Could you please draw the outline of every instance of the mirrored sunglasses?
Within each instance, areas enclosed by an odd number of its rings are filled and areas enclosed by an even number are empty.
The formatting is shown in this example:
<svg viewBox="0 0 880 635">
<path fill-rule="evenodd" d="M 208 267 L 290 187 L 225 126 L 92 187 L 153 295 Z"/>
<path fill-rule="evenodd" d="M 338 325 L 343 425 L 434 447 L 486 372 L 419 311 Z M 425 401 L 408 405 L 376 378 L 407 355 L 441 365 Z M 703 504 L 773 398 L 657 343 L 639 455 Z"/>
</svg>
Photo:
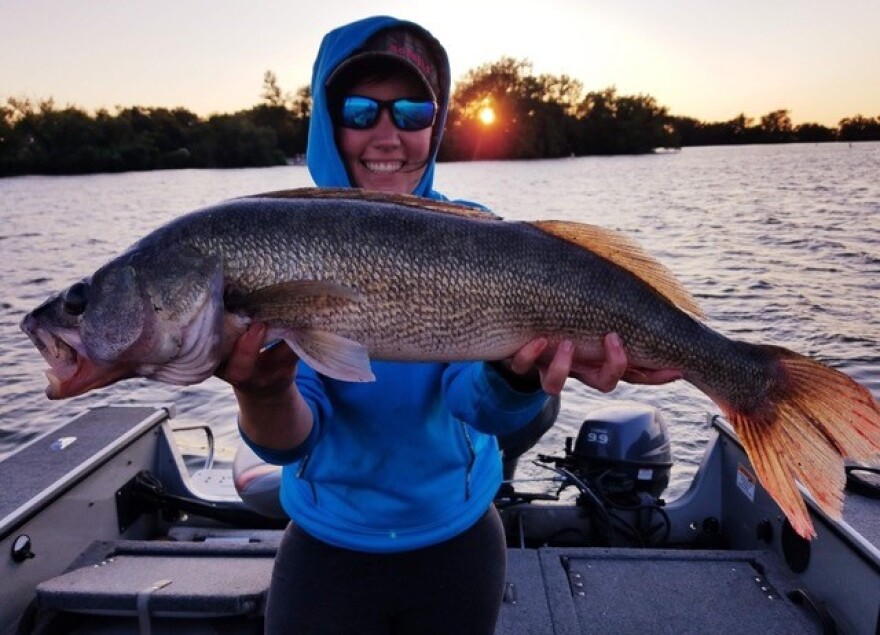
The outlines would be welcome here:
<svg viewBox="0 0 880 635">
<path fill-rule="evenodd" d="M 430 100 L 420 100 L 405 98 L 390 100 L 378 100 L 363 96 L 351 95 L 344 98 L 338 123 L 344 127 L 361 130 L 370 129 L 377 124 L 382 109 L 388 109 L 395 127 L 403 131 L 416 131 L 431 127 L 434 123 L 438 104 Z"/>
</svg>

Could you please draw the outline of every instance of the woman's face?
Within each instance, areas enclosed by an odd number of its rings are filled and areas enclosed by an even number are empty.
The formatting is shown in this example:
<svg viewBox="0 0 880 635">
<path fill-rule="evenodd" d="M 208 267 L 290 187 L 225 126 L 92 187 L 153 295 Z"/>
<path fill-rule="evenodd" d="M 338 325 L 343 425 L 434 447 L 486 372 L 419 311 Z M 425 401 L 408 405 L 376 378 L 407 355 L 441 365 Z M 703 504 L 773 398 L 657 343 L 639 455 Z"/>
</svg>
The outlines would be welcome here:
<svg viewBox="0 0 880 635">
<path fill-rule="evenodd" d="M 364 131 L 338 126 L 336 130 L 336 140 L 338 148 L 354 186 L 371 190 L 408 194 L 415 190 L 426 168 L 430 150 L 432 128 L 414 131 L 403 131 L 395 127 L 387 108 L 383 108 L 375 126 Z M 390 100 L 406 97 L 426 97 L 426 89 L 416 77 L 405 74 L 395 74 L 389 78 L 379 81 L 357 83 L 348 91 L 348 95 L 359 95 L 381 100 Z"/>
</svg>

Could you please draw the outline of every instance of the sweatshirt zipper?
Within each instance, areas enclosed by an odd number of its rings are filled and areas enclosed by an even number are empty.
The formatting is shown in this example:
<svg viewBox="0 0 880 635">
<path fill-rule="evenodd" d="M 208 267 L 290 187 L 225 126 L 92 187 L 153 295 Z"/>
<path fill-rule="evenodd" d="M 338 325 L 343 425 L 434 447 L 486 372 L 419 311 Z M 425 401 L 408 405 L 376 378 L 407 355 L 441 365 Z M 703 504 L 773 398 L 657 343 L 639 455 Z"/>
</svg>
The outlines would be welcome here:
<svg viewBox="0 0 880 635">
<path fill-rule="evenodd" d="M 311 489 L 314 503 L 317 504 L 318 502 L 317 492 L 315 484 L 309 479 L 305 477 L 305 472 L 311 457 L 311 453 L 307 453 L 303 458 L 300 466 L 297 472 L 297 478 L 304 480 L 307 482 Z"/>
<path fill-rule="evenodd" d="M 471 437 L 468 431 L 467 426 L 464 422 L 459 421 L 466 443 L 468 454 L 468 460 L 466 468 L 465 487 L 465 500 L 470 500 L 471 492 L 471 476 L 473 467 L 476 459 L 476 455 Z"/>
</svg>

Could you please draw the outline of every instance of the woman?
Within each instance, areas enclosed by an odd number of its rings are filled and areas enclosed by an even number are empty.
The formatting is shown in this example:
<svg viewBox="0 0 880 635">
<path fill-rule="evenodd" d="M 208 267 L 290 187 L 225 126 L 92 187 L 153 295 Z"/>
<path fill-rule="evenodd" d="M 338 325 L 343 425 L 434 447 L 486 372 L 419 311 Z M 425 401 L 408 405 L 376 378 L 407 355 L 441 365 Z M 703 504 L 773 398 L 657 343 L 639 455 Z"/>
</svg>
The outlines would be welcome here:
<svg viewBox="0 0 880 635">
<path fill-rule="evenodd" d="M 272 633 L 492 633 L 496 622 L 505 583 L 506 555 L 503 531 L 492 501 L 502 479 L 496 435 L 512 434 L 536 416 L 551 395 L 559 395 L 571 368 L 572 345 L 563 341 L 550 364 L 539 368 L 534 364 L 548 342 L 533 340 L 510 359 L 499 363 L 372 363 L 377 380 L 368 384 L 343 383 L 317 374 L 282 344 L 263 350 L 266 327 L 256 324 L 240 339 L 221 376 L 233 385 L 239 406 L 241 435 L 262 459 L 283 466 L 281 502 L 292 519 L 278 552 L 267 607 L 266 630 Z M 448 61 L 442 46 L 421 26 L 387 17 L 374 17 L 338 28 L 324 37 L 314 68 L 312 83 L 313 108 L 306 161 L 316 184 L 325 187 L 352 187 L 443 199 L 432 187 L 437 152 L 447 113 L 450 85 Z M 607 337 L 605 364 L 580 380 L 601 390 L 611 390 L 626 372 L 626 358 L 616 336 Z M 672 379 L 659 373 L 640 380 L 656 382 Z"/>
</svg>

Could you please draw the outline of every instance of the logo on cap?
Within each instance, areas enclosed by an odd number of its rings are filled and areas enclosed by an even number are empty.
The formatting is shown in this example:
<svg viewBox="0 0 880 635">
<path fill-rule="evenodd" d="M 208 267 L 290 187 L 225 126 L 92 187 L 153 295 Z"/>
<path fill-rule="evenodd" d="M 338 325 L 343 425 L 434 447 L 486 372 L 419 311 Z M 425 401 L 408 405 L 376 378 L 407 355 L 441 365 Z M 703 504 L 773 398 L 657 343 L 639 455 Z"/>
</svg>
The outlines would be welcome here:
<svg viewBox="0 0 880 635">
<path fill-rule="evenodd" d="M 380 32 L 367 41 L 364 52 L 371 52 L 394 55 L 414 67 L 428 84 L 435 97 L 439 98 L 440 91 L 437 66 L 430 53 L 430 49 L 426 42 L 416 34 L 408 30 L 400 29 L 394 29 Z"/>
</svg>

